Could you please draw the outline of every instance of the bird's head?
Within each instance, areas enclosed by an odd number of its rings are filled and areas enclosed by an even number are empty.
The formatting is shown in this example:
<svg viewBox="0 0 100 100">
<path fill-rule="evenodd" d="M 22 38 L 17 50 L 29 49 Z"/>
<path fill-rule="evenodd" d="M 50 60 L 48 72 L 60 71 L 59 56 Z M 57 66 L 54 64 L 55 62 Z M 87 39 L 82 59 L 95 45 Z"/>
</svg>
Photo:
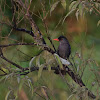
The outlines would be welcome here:
<svg viewBox="0 0 100 100">
<path fill-rule="evenodd" d="M 52 40 L 60 41 L 67 40 L 67 38 L 63 36 L 61 36 L 55 39 Z"/>
<path fill-rule="evenodd" d="M 55 39 L 52 39 L 60 42 L 60 43 L 58 47 L 57 54 L 61 57 L 65 59 L 70 57 L 69 56 L 71 52 L 71 48 L 69 43 L 66 37 L 62 36 L 59 37 Z"/>
</svg>

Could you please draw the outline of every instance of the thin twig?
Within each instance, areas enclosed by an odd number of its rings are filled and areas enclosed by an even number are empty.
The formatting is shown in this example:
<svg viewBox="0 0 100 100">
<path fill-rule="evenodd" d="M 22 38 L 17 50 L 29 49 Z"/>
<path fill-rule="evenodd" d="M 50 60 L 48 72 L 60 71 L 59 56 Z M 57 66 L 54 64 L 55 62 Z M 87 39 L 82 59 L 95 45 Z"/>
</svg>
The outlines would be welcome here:
<svg viewBox="0 0 100 100">
<path fill-rule="evenodd" d="M 9 60 L 5 57 L 3 55 L 2 49 L 0 47 L 0 53 L 1 51 L 0 57 L 11 64 L 15 66 L 23 71 L 24 71 L 24 68 L 17 64 Z"/>
<path fill-rule="evenodd" d="M 48 38 L 55 51 L 56 53 L 56 50 L 54 45 L 50 37 L 51 36 L 46 37 Z"/>
<path fill-rule="evenodd" d="M 6 73 L 4 74 L 0 74 L 0 76 L 4 76 L 8 74 Z"/>
<path fill-rule="evenodd" d="M 55 47 L 51 39 L 49 34 L 48 33 L 48 26 L 46 22 L 46 18 L 49 12 L 49 10 L 46 14 L 45 16 L 45 11 L 46 11 L 44 6 L 41 2 L 43 14 L 43 19 L 41 15 L 40 15 L 44 25 L 47 35 L 47 37 L 51 44 L 54 49 L 55 53 L 56 51 Z"/>
<path fill-rule="evenodd" d="M 0 69 L 3 73 L 7 74 L 4 70 L 0 68 Z"/>
<path fill-rule="evenodd" d="M 73 80 L 82 87 L 83 86 L 87 87 L 85 85 L 79 76 L 75 74 L 74 73 L 67 65 L 66 67 L 66 71 Z M 39 67 L 34 67 L 36 66 L 29 68 L 31 69 L 26 69 L 27 72 L 20 73 L 19 71 L 20 75 L 26 75 L 31 72 L 36 71 L 40 70 L 39 69 Z M 93 93 L 86 88 L 88 91 L 88 96 L 90 96 L 90 97 L 95 99 L 96 97 Z M 60 70 L 56 67 L 51 67 L 51 70 L 59 71 Z M 48 70 L 48 68 L 46 67 L 44 67 L 43 70 Z M 29 71 L 28 72 L 28 70 L 29 70 Z"/>
<path fill-rule="evenodd" d="M 21 28 L 18 28 L 14 27 L 12 28 L 18 31 L 26 32 L 27 33 L 33 37 L 34 37 L 34 33 L 31 31 Z"/>
<path fill-rule="evenodd" d="M 23 2 L 22 0 L 17 0 L 17 3 L 23 7 L 23 10 L 24 8 L 27 12 L 28 13 L 24 13 L 27 17 L 27 18 L 29 21 L 31 25 L 32 29 L 33 30 L 34 30 L 35 35 L 36 33 L 35 37 L 36 36 L 40 35 L 40 37 L 42 41 L 43 44 L 47 44 L 46 43 L 42 35 L 42 34 L 39 29 L 35 22 L 32 18 L 32 16 L 31 16 L 29 11 L 28 10 L 26 6 Z"/>
<path fill-rule="evenodd" d="M 12 44 L 0 45 L 0 47 L 4 48 L 5 47 L 13 46 L 22 45 L 38 45 L 34 43 L 14 43 L 16 44 Z"/>
<path fill-rule="evenodd" d="M 1 51 L 0 57 L 8 62 L 13 65 L 22 70 L 21 72 L 20 70 L 20 75 L 26 75 L 31 72 L 34 71 L 39 70 L 39 67 L 38 67 L 24 68 L 13 62 L 4 57 L 2 51 L 0 47 L 0 53 Z M 73 80 L 82 87 L 82 86 L 86 86 L 85 85 L 79 76 L 74 74 L 74 73 L 67 65 L 66 67 L 66 71 Z M 96 98 L 94 94 L 93 93 L 89 91 L 88 94 L 90 97 L 95 98 Z M 51 67 L 51 70 L 58 70 L 58 68 L 56 67 Z M 43 70 L 48 70 L 48 68 L 46 67 L 44 67 Z M 23 74 L 22 72 L 23 70 Z M 26 71 L 28 72 L 25 72 Z"/>
<path fill-rule="evenodd" d="M 44 44 L 31 43 L 16 43 L 14 44 L 2 45 L 0 45 L 0 47 L 4 48 L 5 47 L 13 46 L 20 45 L 37 45 L 42 47 L 42 49 L 46 50 L 51 53 L 54 54 L 56 52 L 54 51 L 50 48 Z"/>
</svg>

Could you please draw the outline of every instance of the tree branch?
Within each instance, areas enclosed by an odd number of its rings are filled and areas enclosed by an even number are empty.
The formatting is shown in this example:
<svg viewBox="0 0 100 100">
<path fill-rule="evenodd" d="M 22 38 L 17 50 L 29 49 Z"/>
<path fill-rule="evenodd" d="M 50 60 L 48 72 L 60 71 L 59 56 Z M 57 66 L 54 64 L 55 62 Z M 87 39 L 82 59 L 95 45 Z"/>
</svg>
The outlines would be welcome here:
<svg viewBox="0 0 100 100">
<path fill-rule="evenodd" d="M 32 27 L 32 30 L 34 30 L 34 34 L 32 31 L 29 31 L 25 29 L 17 28 L 16 26 L 16 22 L 15 17 L 13 21 L 15 22 L 13 26 L 14 29 L 18 31 L 22 31 L 27 33 L 31 35 L 32 37 L 36 37 L 37 39 L 38 35 L 42 41 L 41 47 L 42 46 L 44 50 L 46 50 L 51 53 L 54 54 L 56 50 L 54 52 L 52 49 L 45 45 L 46 43 L 40 31 L 35 22 L 32 18 L 32 17 L 29 12 L 27 7 L 26 6 L 22 1 L 23 0 L 16 0 L 19 4 L 22 8 L 23 7 L 24 10 L 28 12 L 26 13 L 27 12 L 23 13 L 27 16 L 27 18 L 29 21 Z M 40 70 L 39 69 L 39 67 L 34 67 L 28 68 L 30 67 L 24 68 L 21 66 L 11 61 L 4 56 L 1 48 L 12 46 L 19 45 L 37 45 L 39 44 L 31 43 L 17 43 L 15 44 L 1 45 L 0 46 L 1 47 L 0 50 L 0 57 L 9 63 L 15 66 L 15 67 L 20 69 L 22 71 L 19 71 L 19 74 L 22 75 L 26 75 L 31 72 L 34 71 Z M 83 86 L 85 86 L 86 87 L 82 80 L 78 75 L 74 74 L 74 73 L 67 65 L 66 67 L 66 73 L 68 73 L 71 78 L 78 84 L 82 87 Z M 88 91 L 88 96 L 92 97 L 94 99 L 97 97 L 90 91 L 86 88 Z M 51 67 L 51 70 L 59 71 L 60 69 L 57 67 Z M 48 38 L 53 46 L 54 50 L 55 49 L 54 45 L 53 45 L 51 40 L 49 36 Z M 43 70 L 48 70 L 48 68 L 46 67 L 44 67 Z M 15 13 L 14 11 L 14 7 L 13 9 L 13 13 Z M 4 75 L 8 74 L 6 73 L 4 74 L 2 75 Z"/>
<path fill-rule="evenodd" d="M 4 70 L 0 68 L 1 71 L 5 74 L 7 74 Z"/>
<path fill-rule="evenodd" d="M 54 45 L 50 37 L 48 35 L 48 38 L 55 51 L 56 52 L 55 46 Z"/>
<path fill-rule="evenodd" d="M 6 73 L 4 74 L 0 74 L 0 76 L 4 76 L 8 74 Z"/>
<path fill-rule="evenodd" d="M 5 60 L 23 71 L 20 72 L 24 71 L 23 72 L 23 73 L 19 75 L 26 75 L 31 72 L 34 71 L 40 70 L 39 69 L 39 67 L 38 67 L 24 68 L 13 62 L 4 57 L 1 49 L 0 48 L 1 54 L 1 58 Z M 67 65 L 66 67 L 66 73 L 68 73 L 71 78 L 78 84 L 82 87 L 83 86 L 87 87 L 85 86 L 85 85 L 79 76 L 75 74 L 74 73 Z M 47 47 L 44 47 L 44 50 L 46 50 L 53 54 L 56 52 L 52 51 L 52 49 Z M 93 94 L 93 93 L 89 91 L 88 94 L 90 97 L 95 98 L 97 97 Z M 59 71 L 60 69 L 57 67 L 51 67 L 51 70 Z M 46 67 L 44 67 L 43 70 L 48 70 L 48 68 Z M 89 90 L 87 88 L 85 89 Z M 25 72 L 26 71 L 28 72 Z"/>
<path fill-rule="evenodd" d="M 20 45 L 38 45 L 35 43 L 14 43 L 16 44 L 12 44 L 0 45 L 0 47 L 4 48 L 5 47 L 13 46 Z"/>
<path fill-rule="evenodd" d="M 13 62 L 9 60 L 5 57 L 4 58 L 3 53 L 0 47 L 0 53 L 1 51 L 0 57 L 11 64 L 15 66 L 23 71 L 24 71 L 24 68 Z"/>
<path fill-rule="evenodd" d="M 54 51 L 50 48 L 44 44 L 31 43 L 16 43 L 14 44 L 2 45 L 0 45 L 1 48 L 12 46 L 21 45 L 35 45 L 43 47 L 42 48 L 42 49 L 46 50 L 51 53 L 54 54 L 56 52 Z"/>
<path fill-rule="evenodd" d="M 32 17 L 29 12 L 29 10 L 23 2 L 22 0 L 16 0 L 17 3 L 21 6 L 22 6 L 25 11 L 26 11 L 28 12 L 24 13 L 27 17 L 27 18 L 29 21 L 31 25 L 32 29 L 34 32 L 36 37 L 38 37 L 38 35 L 41 39 L 43 43 L 43 44 L 47 44 L 46 43 L 38 27 L 35 22 L 32 18 Z"/>
<path fill-rule="evenodd" d="M 27 33 L 33 37 L 35 37 L 33 32 L 22 28 L 13 27 L 13 29 L 17 30 L 18 31 L 26 32 Z"/>
<path fill-rule="evenodd" d="M 39 69 L 39 67 L 34 67 L 28 68 L 30 67 L 24 68 L 13 62 L 9 60 L 5 57 L 3 55 L 1 48 L 0 49 L 0 53 L 1 51 L 0 57 L 8 62 L 18 68 L 21 69 L 20 74 L 21 75 L 26 75 L 31 72 L 34 71 L 40 70 Z M 83 86 L 85 86 L 86 87 L 82 80 L 81 81 L 81 77 L 80 79 L 79 76 L 74 74 L 74 73 L 67 65 L 66 68 L 66 73 L 68 73 L 71 78 L 78 84 L 82 87 Z M 91 91 L 88 91 L 88 95 L 93 98 L 97 98 L 96 97 Z M 57 67 L 51 67 L 51 70 L 59 71 L 59 68 Z M 48 68 L 46 67 L 44 67 L 43 70 L 48 70 Z M 55 52 L 51 52 L 52 54 Z M 88 90 L 87 87 L 86 89 Z M 46 49 L 46 48 L 45 47 L 45 49 Z M 27 72 L 26 73 L 26 71 L 27 71 Z M 23 72 L 23 73 L 22 74 L 22 72 Z M 5 75 L 6 75 L 6 74 L 5 73 Z"/>
<path fill-rule="evenodd" d="M 66 73 L 68 73 L 71 78 L 78 84 L 81 86 L 79 87 L 85 86 L 86 87 L 81 78 L 79 78 L 79 76 L 75 74 L 74 73 L 67 65 L 66 68 Z M 21 75 L 26 75 L 30 73 L 31 72 L 40 70 L 39 69 L 39 67 L 34 67 L 36 66 L 32 67 L 28 69 L 24 70 L 28 72 L 25 72 L 19 74 Z M 89 92 L 88 88 L 85 89 L 88 90 L 88 95 L 90 97 L 94 99 L 97 97 L 90 91 Z M 61 70 L 57 67 L 51 67 L 51 70 L 57 71 Z M 48 68 L 46 67 L 44 67 L 43 70 L 48 70 Z"/>
</svg>

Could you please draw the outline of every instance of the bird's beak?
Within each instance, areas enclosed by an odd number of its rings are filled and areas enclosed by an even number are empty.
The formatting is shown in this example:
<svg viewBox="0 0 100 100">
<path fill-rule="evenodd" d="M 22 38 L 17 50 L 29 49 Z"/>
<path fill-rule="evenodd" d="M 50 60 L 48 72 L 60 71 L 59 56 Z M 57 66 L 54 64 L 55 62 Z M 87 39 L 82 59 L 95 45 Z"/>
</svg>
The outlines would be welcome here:
<svg viewBox="0 0 100 100">
<path fill-rule="evenodd" d="M 60 40 L 58 39 L 52 39 L 58 41 Z"/>
</svg>

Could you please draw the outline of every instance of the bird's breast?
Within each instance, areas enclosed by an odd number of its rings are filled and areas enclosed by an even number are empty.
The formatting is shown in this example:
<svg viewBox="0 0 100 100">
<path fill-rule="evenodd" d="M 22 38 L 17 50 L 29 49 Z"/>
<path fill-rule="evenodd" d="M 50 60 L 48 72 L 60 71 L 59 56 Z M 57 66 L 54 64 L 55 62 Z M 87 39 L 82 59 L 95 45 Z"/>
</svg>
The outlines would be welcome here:
<svg viewBox="0 0 100 100">
<path fill-rule="evenodd" d="M 58 55 L 63 58 L 65 59 L 69 57 L 71 49 L 70 51 L 70 45 L 66 44 L 60 44 L 58 48 Z"/>
</svg>

